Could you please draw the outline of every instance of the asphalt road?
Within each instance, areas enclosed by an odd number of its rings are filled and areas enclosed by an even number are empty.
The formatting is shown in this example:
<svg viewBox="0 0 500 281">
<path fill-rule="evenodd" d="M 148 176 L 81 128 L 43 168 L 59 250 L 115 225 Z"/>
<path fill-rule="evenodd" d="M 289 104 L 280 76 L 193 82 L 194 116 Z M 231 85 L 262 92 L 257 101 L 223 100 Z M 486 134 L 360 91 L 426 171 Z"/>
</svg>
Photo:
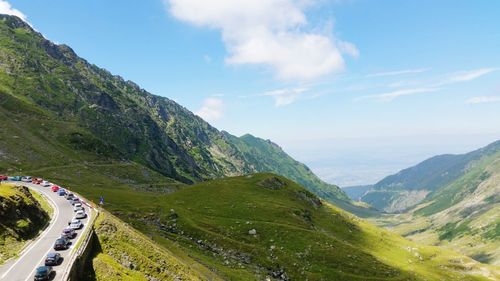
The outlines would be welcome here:
<svg viewBox="0 0 500 281">
<path fill-rule="evenodd" d="M 56 192 L 52 192 L 50 187 L 44 187 L 29 183 L 21 183 L 29 187 L 45 196 L 51 204 L 54 210 L 50 224 L 37 238 L 26 246 L 17 259 L 13 259 L 0 266 L 0 280 L 11 281 L 21 281 L 34 280 L 35 271 L 37 267 L 43 265 L 47 254 L 50 252 L 55 252 L 53 249 L 54 242 L 59 238 L 64 228 L 68 227 L 68 222 L 72 219 L 74 214 L 72 205 L 62 196 L 59 196 Z M 64 259 L 61 265 L 53 267 L 56 272 L 55 277 L 51 280 L 62 280 L 63 273 L 70 269 L 70 265 L 71 255 L 77 254 L 73 249 L 78 240 L 82 238 L 82 232 L 88 227 L 87 223 L 93 214 L 92 209 L 83 204 L 88 215 L 86 219 L 81 220 L 84 225 L 83 229 L 77 230 L 78 235 L 71 240 L 72 244 L 70 248 L 62 251 L 58 251 Z"/>
</svg>

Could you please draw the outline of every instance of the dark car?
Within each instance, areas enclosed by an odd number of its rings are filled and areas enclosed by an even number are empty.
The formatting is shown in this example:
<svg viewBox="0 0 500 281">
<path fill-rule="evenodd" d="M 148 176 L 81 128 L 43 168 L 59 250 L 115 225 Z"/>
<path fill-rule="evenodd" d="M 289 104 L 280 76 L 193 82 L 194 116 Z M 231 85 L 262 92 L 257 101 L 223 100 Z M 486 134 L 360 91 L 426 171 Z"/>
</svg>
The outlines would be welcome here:
<svg viewBox="0 0 500 281">
<path fill-rule="evenodd" d="M 69 248 L 70 243 L 69 239 L 65 238 L 60 238 L 58 239 L 57 239 L 54 245 L 54 250 L 65 250 Z"/>
<path fill-rule="evenodd" d="M 41 266 L 37 268 L 36 271 L 34 279 L 35 281 L 50 280 L 53 275 L 55 275 L 55 272 L 51 266 Z"/>
<path fill-rule="evenodd" d="M 75 197 L 71 199 L 70 202 L 73 206 L 74 205 L 77 203 L 81 203 L 80 199 Z"/>
<path fill-rule="evenodd" d="M 59 253 L 49 253 L 46 258 L 45 261 L 45 265 L 48 266 L 56 266 L 62 263 L 63 258 L 62 257 Z"/>
<path fill-rule="evenodd" d="M 61 236 L 63 238 L 72 239 L 76 237 L 77 235 L 77 234 L 74 229 L 70 228 L 65 228 L 62 233 Z"/>
<path fill-rule="evenodd" d="M 64 196 L 66 194 L 66 190 L 62 188 L 58 190 L 58 195 L 60 196 Z"/>
</svg>

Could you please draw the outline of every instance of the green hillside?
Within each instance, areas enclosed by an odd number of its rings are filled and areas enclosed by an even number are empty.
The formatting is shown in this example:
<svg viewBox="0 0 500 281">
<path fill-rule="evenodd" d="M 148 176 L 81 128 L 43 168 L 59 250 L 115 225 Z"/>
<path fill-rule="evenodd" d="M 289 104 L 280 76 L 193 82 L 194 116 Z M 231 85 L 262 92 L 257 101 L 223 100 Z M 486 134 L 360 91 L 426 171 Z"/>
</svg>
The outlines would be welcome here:
<svg viewBox="0 0 500 281">
<path fill-rule="evenodd" d="M 267 277 L 278 280 L 493 280 L 499 277 L 498 269 L 482 265 L 460 255 L 426 246 L 421 247 L 398 236 L 372 226 L 353 216 L 320 200 L 302 187 L 284 178 L 271 174 L 257 174 L 211 181 L 184 188 L 176 192 L 159 196 L 153 193 L 139 193 L 135 196 L 117 198 L 110 196 L 106 207 L 174 253 L 184 253 L 226 280 L 263 280 Z"/>
<path fill-rule="evenodd" d="M 386 216 L 378 220 L 381 225 L 386 226 L 411 239 L 425 244 L 440 245 L 459 251 L 479 261 L 496 265 L 500 265 L 500 210 L 500 150 L 472 163 L 464 174 L 455 180 L 432 193 L 420 204 L 411 209 L 405 214 L 394 216 Z"/>
<path fill-rule="evenodd" d="M 150 94 L 132 82 L 127 81 L 81 59 L 68 46 L 55 44 L 45 39 L 20 19 L 12 16 L 0 15 L 0 100 L 2 119 L 13 127 L 5 128 L 0 140 L 2 144 L 0 170 L 10 169 L 14 172 L 33 170 L 48 166 L 77 165 L 83 161 L 105 163 L 127 162 L 141 170 L 153 171 L 172 182 L 190 184 L 205 180 L 250 173 L 271 171 L 299 181 L 311 190 L 328 199 L 333 198 L 344 201 L 349 200 L 338 187 L 324 183 L 305 166 L 294 160 L 274 144 L 257 138 L 247 136 L 240 138 L 219 131 L 186 109 L 169 99 Z M 37 144 L 33 149 L 25 143 Z"/>
<path fill-rule="evenodd" d="M 450 184 L 469 172 L 474 165 L 483 158 L 494 154 L 500 150 L 500 140 L 485 147 L 465 154 L 457 155 L 442 155 L 436 156 L 424 161 L 413 167 L 408 168 L 401 171 L 396 174 L 389 176 L 377 183 L 361 199 L 370 204 L 376 208 L 388 212 L 399 212 L 412 207 L 423 201 L 425 198 L 433 198 L 437 196 L 441 193 L 448 193 L 440 189 Z"/>
</svg>

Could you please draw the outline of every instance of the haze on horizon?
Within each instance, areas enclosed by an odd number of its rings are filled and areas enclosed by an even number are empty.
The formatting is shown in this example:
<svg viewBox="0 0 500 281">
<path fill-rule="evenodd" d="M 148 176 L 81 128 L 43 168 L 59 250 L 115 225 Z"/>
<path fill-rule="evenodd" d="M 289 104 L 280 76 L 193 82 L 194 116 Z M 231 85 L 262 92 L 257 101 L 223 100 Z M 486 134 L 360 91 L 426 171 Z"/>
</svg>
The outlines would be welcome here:
<svg viewBox="0 0 500 281">
<path fill-rule="evenodd" d="M 499 3 L 495 1 L 369 1 L 365 0 L 335 1 L 306 0 L 206 1 L 199 0 L 103 1 L 93 0 L 82 2 L 55 0 L 26 1 L 16 0 L 0 1 L 0 13 L 14 14 L 26 20 L 49 39 L 70 45 L 81 56 L 93 63 L 135 82 L 152 93 L 173 99 L 194 112 L 218 128 L 237 135 L 248 133 L 277 142 L 295 158 L 306 163 L 324 180 L 344 186 L 373 183 L 385 176 L 437 154 L 466 152 L 500 139 L 500 56 Z"/>
</svg>

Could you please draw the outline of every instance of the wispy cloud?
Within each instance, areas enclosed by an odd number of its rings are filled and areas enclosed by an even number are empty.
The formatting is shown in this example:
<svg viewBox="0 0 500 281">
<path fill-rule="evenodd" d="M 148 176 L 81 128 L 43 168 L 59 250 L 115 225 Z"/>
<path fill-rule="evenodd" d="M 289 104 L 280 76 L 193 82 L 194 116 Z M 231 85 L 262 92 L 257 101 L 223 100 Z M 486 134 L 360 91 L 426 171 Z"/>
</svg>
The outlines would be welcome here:
<svg viewBox="0 0 500 281">
<path fill-rule="evenodd" d="M 216 121 L 222 118 L 223 114 L 224 107 L 224 103 L 221 99 L 213 97 L 212 97 L 204 99 L 202 107 L 199 110 L 195 112 L 195 114 L 207 121 Z"/>
<path fill-rule="evenodd" d="M 12 15 L 16 16 L 20 18 L 24 21 L 27 22 L 27 17 L 25 14 L 18 10 L 12 7 L 12 6 L 9 2 L 2 0 L 0 0 L 0 14 L 5 14 Z"/>
<path fill-rule="evenodd" d="M 279 107 L 288 105 L 298 100 L 301 95 L 309 90 L 308 88 L 284 88 L 286 89 L 281 89 L 270 91 L 269 91 L 258 95 L 261 96 L 266 96 L 273 97 L 275 101 L 275 106 Z"/>
<path fill-rule="evenodd" d="M 337 73 L 343 70 L 345 66 L 344 55 L 359 57 L 359 52 L 354 44 L 342 41 L 335 37 L 330 33 L 316 30 L 309 25 L 305 9 L 311 5 L 322 2 L 319 0 L 229 0 L 218 1 L 196 0 L 164 0 L 170 14 L 179 20 L 197 26 L 212 28 L 221 31 L 223 41 L 228 53 L 226 63 L 234 65 L 256 65 L 268 67 L 274 72 L 279 79 L 293 81 L 298 80 L 302 81 L 311 80 L 333 73 Z"/>
<path fill-rule="evenodd" d="M 457 83 L 460 82 L 465 82 L 474 80 L 490 73 L 492 73 L 500 70 L 500 68 L 480 68 L 482 69 L 477 69 L 475 70 L 458 72 L 450 75 L 446 78 L 436 84 L 436 85 L 440 86 Z"/>
<path fill-rule="evenodd" d="M 378 77 L 391 76 L 395 76 L 411 74 L 416 74 L 425 72 L 430 70 L 432 68 L 420 68 L 418 69 L 409 69 L 394 71 L 384 72 L 374 73 L 366 75 L 366 77 Z"/>
<path fill-rule="evenodd" d="M 444 76 L 444 78 L 439 78 L 432 81 L 400 81 L 391 83 L 386 87 L 391 88 L 400 88 L 400 89 L 380 94 L 362 96 L 354 99 L 354 101 L 368 100 L 391 101 L 399 97 L 417 94 L 437 91 L 453 84 L 471 81 L 500 70 L 500 68 L 481 68 L 475 70 L 455 72 Z"/>
<path fill-rule="evenodd" d="M 493 103 L 500 102 L 500 96 L 477 96 L 479 97 L 474 97 L 467 100 L 466 101 L 467 104 L 476 104 L 489 103 Z"/>
<path fill-rule="evenodd" d="M 402 96 L 406 96 L 418 94 L 438 91 L 440 88 L 414 88 L 410 89 L 404 89 L 385 93 L 379 94 L 362 96 L 355 99 L 354 101 L 358 101 L 370 99 L 373 100 L 388 102 Z"/>
</svg>

